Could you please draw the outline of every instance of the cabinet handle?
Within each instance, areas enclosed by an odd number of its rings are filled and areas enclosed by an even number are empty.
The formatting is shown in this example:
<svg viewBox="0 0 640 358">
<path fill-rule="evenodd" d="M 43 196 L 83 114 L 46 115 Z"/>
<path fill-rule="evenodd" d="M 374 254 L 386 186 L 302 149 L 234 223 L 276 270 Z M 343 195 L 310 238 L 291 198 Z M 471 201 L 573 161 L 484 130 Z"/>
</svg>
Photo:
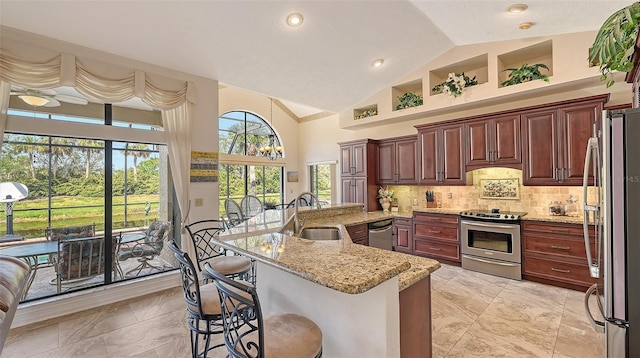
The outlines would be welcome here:
<svg viewBox="0 0 640 358">
<path fill-rule="evenodd" d="M 555 181 L 560 181 L 560 168 L 555 168 L 554 173 L 554 177 L 553 179 L 557 180 Z"/>
<path fill-rule="evenodd" d="M 558 269 L 552 267 L 551 270 L 556 272 L 565 273 L 570 273 L 570 270 Z"/>
<path fill-rule="evenodd" d="M 351 175 L 355 175 L 356 169 L 357 168 L 353 166 L 351 167 L 350 168 L 350 173 Z"/>
<path fill-rule="evenodd" d="M 356 186 L 355 179 L 351 179 L 351 186 L 354 187 Z"/>
<path fill-rule="evenodd" d="M 568 169 L 564 168 L 562 170 L 562 180 L 564 181 L 567 177 L 566 172 L 568 171 L 566 170 Z"/>
<path fill-rule="evenodd" d="M 569 229 L 565 228 L 551 228 L 551 232 L 552 232 L 569 233 Z"/>
<path fill-rule="evenodd" d="M 439 251 L 442 249 L 435 247 L 429 247 L 430 250 L 435 251 Z"/>
<path fill-rule="evenodd" d="M 441 231 L 433 230 L 429 230 L 430 233 L 438 234 L 442 232 Z"/>
<path fill-rule="evenodd" d="M 440 221 L 441 219 L 442 218 L 434 217 L 427 217 L 424 219 L 431 221 Z"/>
<path fill-rule="evenodd" d="M 564 250 L 570 250 L 570 247 L 561 246 L 551 245 L 552 250 L 553 249 Z"/>
<path fill-rule="evenodd" d="M 493 151 L 489 151 L 489 162 L 493 162 L 494 160 L 494 153 Z"/>
</svg>

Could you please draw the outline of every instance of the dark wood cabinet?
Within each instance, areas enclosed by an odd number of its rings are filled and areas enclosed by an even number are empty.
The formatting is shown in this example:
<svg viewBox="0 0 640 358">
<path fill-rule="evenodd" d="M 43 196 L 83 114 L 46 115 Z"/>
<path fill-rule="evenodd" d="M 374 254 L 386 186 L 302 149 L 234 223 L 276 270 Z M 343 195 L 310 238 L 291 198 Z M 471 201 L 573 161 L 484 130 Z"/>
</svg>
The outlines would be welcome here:
<svg viewBox="0 0 640 358">
<path fill-rule="evenodd" d="M 347 226 L 346 228 L 353 243 L 359 244 L 367 246 L 369 245 L 367 224 L 359 224 L 355 225 Z"/>
<path fill-rule="evenodd" d="M 460 255 L 459 220 L 459 216 L 455 215 L 414 212 L 413 221 L 413 253 L 419 255 L 441 260 L 451 264 L 460 265 L 461 260 Z"/>
<path fill-rule="evenodd" d="M 341 156 L 340 168 L 341 176 L 341 197 L 343 203 L 364 203 L 364 211 L 373 211 L 378 209 L 377 197 L 376 170 L 376 142 L 370 139 L 359 140 L 339 143 Z"/>
<path fill-rule="evenodd" d="M 420 146 L 420 172 L 419 183 L 427 185 L 431 184 L 464 185 L 466 181 L 466 175 L 464 157 L 464 129 L 463 124 L 452 124 L 454 125 L 436 126 L 416 126 L 418 129 L 418 142 Z"/>
<path fill-rule="evenodd" d="M 595 283 L 596 279 L 590 277 L 583 236 L 583 227 L 579 224 L 556 223 L 531 221 L 522 221 L 522 234 L 523 278 L 531 280 L 568 288 L 583 290 Z M 594 227 L 591 226 L 592 245 L 591 250 L 595 253 Z"/>
<path fill-rule="evenodd" d="M 465 124 L 466 144 L 466 170 L 468 171 L 480 168 L 497 166 L 502 167 L 510 167 L 518 169 L 522 169 L 520 123 L 520 115 L 517 113 L 487 118 L 470 122 Z"/>
<path fill-rule="evenodd" d="M 582 185 L 586 148 L 589 138 L 595 135 L 594 131 L 599 123 L 603 107 L 607 95 L 588 98 L 583 102 L 578 102 L 521 113 L 521 120 L 523 143 L 523 184 L 528 185 Z"/>
<path fill-rule="evenodd" d="M 414 135 L 401 137 L 385 139 L 378 142 L 377 165 L 377 183 L 383 185 L 388 184 L 417 184 L 418 170 L 419 161 L 417 159 L 418 150 L 417 149 L 417 136 Z"/>
<path fill-rule="evenodd" d="M 413 253 L 413 235 L 412 218 L 403 218 L 395 217 L 394 220 L 394 233 L 393 246 L 396 251 L 406 253 Z"/>
</svg>

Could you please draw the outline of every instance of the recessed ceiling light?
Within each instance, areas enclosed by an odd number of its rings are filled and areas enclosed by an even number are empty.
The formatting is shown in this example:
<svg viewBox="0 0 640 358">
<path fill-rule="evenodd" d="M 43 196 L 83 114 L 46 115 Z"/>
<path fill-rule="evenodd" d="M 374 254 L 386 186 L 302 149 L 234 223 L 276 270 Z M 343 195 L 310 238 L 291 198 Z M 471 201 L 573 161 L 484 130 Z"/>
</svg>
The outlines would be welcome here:
<svg viewBox="0 0 640 358">
<path fill-rule="evenodd" d="M 518 13 L 523 12 L 529 7 L 525 4 L 516 4 L 508 7 L 507 11 L 511 13 Z"/>
<path fill-rule="evenodd" d="M 289 26 L 296 27 L 301 25 L 303 21 L 303 16 L 299 13 L 293 13 L 289 15 L 288 14 L 286 21 Z"/>
<path fill-rule="evenodd" d="M 371 66 L 375 68 L 381 67 L 384 62 L 384 60 L 380 58 L 375 60 L 371 63 Z"/>
<path fill-rule="evenodd" d="M 519 25 L 519 29 L 528 29 L 532 27 L 533 25 L 533 23 L 529 22 L 524 22 L 520 24 Z"/>
</svg>

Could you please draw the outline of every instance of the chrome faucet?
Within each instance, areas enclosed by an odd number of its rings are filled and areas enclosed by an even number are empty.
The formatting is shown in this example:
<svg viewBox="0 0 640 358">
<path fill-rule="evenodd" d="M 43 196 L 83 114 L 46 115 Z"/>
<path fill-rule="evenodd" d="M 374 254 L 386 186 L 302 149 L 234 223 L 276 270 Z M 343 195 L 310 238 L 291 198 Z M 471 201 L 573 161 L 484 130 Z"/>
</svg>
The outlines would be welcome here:
<svg viewBox="0 0 640 358">
<path fill-rule="evenodd" d="M 299 200 L 305 195 L 309 195 L 312 197 L 312 201 L 310 205 L 315 201 L 317 208 L 319 209 L 321 208 L 320 203 L 316 195 L 310 192 L 301 192 L 296 198 L 294 202 L 294 233 L 299 233 L 304 223 L 303 221 L 301 222 L 300 218 L 298 216 Z"/>
</svg>

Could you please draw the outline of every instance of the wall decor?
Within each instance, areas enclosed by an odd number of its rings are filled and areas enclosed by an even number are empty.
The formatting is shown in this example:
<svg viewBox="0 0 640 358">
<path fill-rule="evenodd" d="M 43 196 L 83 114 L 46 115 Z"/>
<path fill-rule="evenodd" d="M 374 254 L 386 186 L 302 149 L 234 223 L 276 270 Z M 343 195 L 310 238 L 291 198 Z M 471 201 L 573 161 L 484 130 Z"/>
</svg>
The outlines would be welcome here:
<svg viewBox="0 0 640 358">
<path fill-rule="evenodd" d="M 287 182 L 298 182 L 298 172 L 296 171 L 288 171 L 287 174 Z"/>
<path fill-rule="evenodd" d="M 509 179 L 480 179 L 480 190 L 481 188 L 480 198 L 487 199 L 520 199 L 519 186 L 519 182 L 518 178 L 513 178 Z"/>
<path fill-rule="evenodd" d="M 218 152 L 207 152 L 191 151 L 190 178 L 190 182 L 218 182 Z"/>
</svg>

